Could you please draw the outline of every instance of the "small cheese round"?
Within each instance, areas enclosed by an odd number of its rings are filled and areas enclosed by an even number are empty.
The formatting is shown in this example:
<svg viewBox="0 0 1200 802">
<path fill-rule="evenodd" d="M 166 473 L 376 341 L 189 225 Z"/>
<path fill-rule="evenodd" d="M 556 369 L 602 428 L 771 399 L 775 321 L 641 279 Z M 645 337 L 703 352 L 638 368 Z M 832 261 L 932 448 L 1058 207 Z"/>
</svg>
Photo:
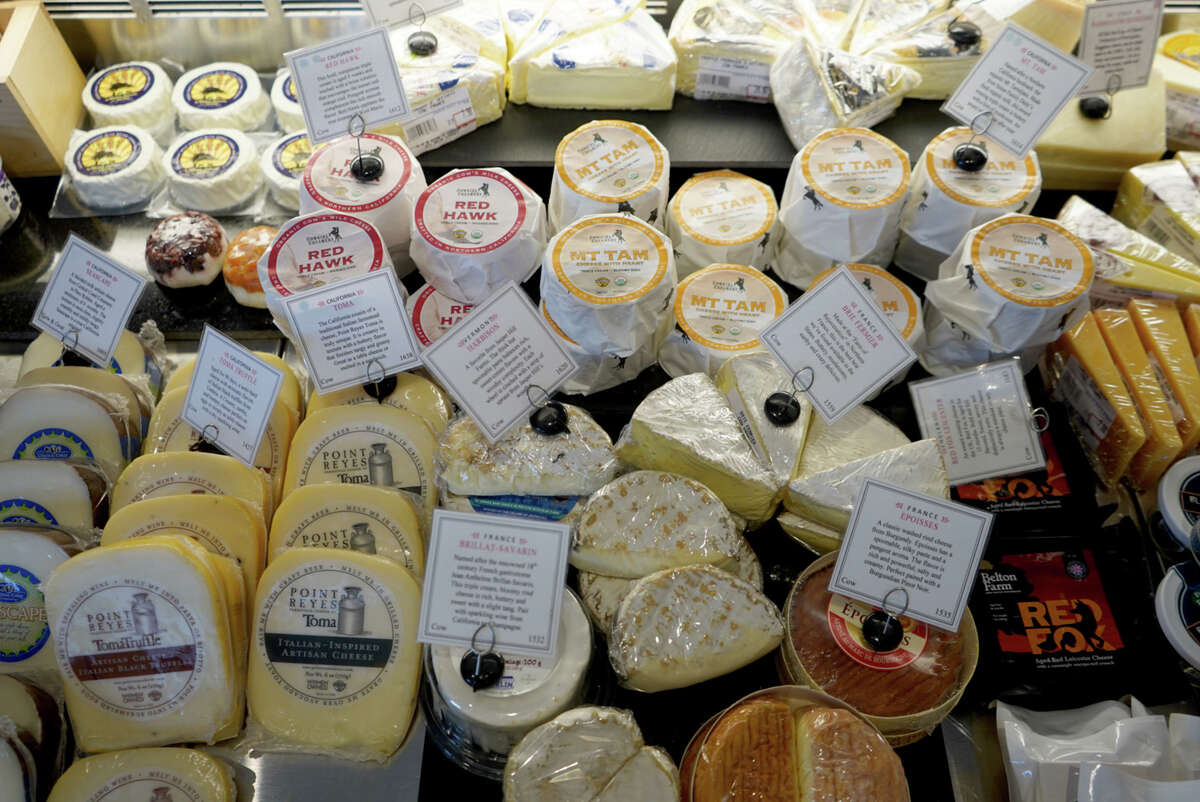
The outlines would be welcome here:
<svg viewBox="0 0 1200 802">
<path fill-rule="evenodd" d="M 172 288 L 207 286 L 220 274 L 228 243 L 224 230 L 215 219 L 201 212 L 189 211 L 162 220 L 155 227 L 147 239 L 145 257 L 150 273 L 159 284 Z"/>
<path fill-rule="evenodd" d="M 161 149 L 147 130 L 134 125 L 113 125 L 93 130 L 74 144 L 67 156 L 66 168 L 76 195 L 87 206 L 97 210 L 117 210 L 143 204 L 150 199 L 162 184 L 164 177 Z"/>
<path fill-rule="evenodd" d="M 270 104 L 257 73 L 247 65 L 234 62 L 218 62 L 187 71 L 175 85 L 171 98 L 183 130 L 197 130 L 211 128 L 229 128 L 241 131 L 253 131 L 263 126 L 270 112 Z"/>
<path fill-rule="evenodd" d="M 29 525 L 59 527 L 76 532 L 86 532 L 93 527 L 95 518 L 91 492 L 84 478 L 68 463 L 49 460 L 30 461 L 0 460 L 0 525 Z"/>
<path fill-rule="evenodd" d="M 172 142 L 163 157 L 163 164 L 168 177 L 172 200 L 182 208 L 211 212 L 230 210 L 248 201 L 261 187 L 263 179 L 254 142 L 244 133 L 231 129 L 212 129 L 182 134 Z"/>
<path fill-rule="evenodd" d="M 295 83 L 289 71 L 281 71 L 275 79 L 270 95 L 271 103 L 275 111 L 277 127 L 285 132 L 306 130 L 306 126 L 296 91 Z"/>
<path fill-rule="evenodd" d="M 152 62 L 137 61 L 117 64 L 96 72 L 88 81 L 82 93 L 83 104 L 89 113 L 95 127 L 136 125 L 150 132 L 160 144 L 165 144 L 173 134 L 175 115 L 171 102 L 172 82 L 163 68 Z"/>
<path fill-rule="evenodd" d="M 296 133 L 285 135 L 263 150 L 260 160 L 260 167 L 269 189 L 271 198 L 279 205 L 293 212 L 299 209 L 299 193 L 300 181 L 312 150 L 307 134 L 302 130 Z"/>
<path fill-rule="evenodd" d="M 472 310 L 475 305 L 455 300 L 437 291 L 434 287 L 426 285 L 417 290 L 408 300 L 407 309 L 418 341 L 422 347 L 429 346 Z"/>
<path fill-rule="evenodd" d="M 712 264 L 723 263 L 745 264 L 762 270 L 767 267 L 774 248 L 772 241 L 777 235 L 777 206 L 773 190 L 763 183 L 731 170 L 716 170 L 695 175 L 682 185 L 671 200 L 667 220 L 667 232 L 675 248 L 677 272 L 681 278 Z"/>
<path fill-rule="evenodd" d="M 268 226 L 256 226 L 241 232 L 232 240 L 226 253 L 222 271 L 227 288 L 239 304 L 255 308 L 266 308 L 266 301 L 257 268 L 258 261 L 273 241 L 277 230 Z"/>
</svg>

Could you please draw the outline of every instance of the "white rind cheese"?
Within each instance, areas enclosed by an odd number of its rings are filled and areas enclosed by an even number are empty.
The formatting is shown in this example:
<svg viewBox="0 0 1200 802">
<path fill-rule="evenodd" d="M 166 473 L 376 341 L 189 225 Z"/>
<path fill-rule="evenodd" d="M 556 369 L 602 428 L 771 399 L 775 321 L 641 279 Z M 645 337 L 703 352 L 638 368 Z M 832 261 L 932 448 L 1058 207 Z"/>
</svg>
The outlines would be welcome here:
<svg viewBox="0 0 1200 802">
<path fill-rule="evenodd" d="M 667 232 L 675 250 L 677 273 L 681 278 L 713 264 L 741 264 L 765 270 L 775 250 L 771 240 L 778 235 L 777 221 L 778 209 L 772 188 L 763 183 L 731 170 L 716 170 L 695 175 L 682 185 L 670 202 L 667 220 Z"/>
<path fill-rule="evenodd" d="M 438 292 L 434 287 L 426 285 L 413 292 L 406 303 L 407 309 L 418 344 L 422 347 L 427 347 L 443 335 L 473 309 L 473 305 L 454 300 Z"/>
<path fill-rule="evenodd" d="M 629 688 L 650 692 L 685 687 L 726 674 L 751 663 L 778 647 L 783 635 L 783 621 L 778 609 L 754 586 L 728 573 L 708 565 L 694 565 L 657 572 L 639 580 L 617 609 L 610 636 L 610 660 L 620 681 Z"/>
<path fill-rule="evenodd" d="M 841 530 L 790 512 L 781 512 L 776 520 L 782 530 L 817 554 L 822 555 L 840 548 L 844 532 Z"/>
<path fill-rule="evenodd" d="M 183 74 L 175 84 L 172 95 L 172 102 L 182 129 L 192 131 L 211 128 L 227 128 L 243 131 L 252 131 L 262 127 L 270 114 L 270 102 L 257 73 L 247 65 L 234 62 L 218 62 L 193 69 Z"/>
<path fill-rule="evenodd" d="M 94 73 L 85 85 L 82 95 L 83 105 L 91 117 L 93 128 L 109 126 L 137 126 L 149 132 L 159 145 L 165 145 L 174 135 L 175 112 L 171 100 L 173 85 L 165 70 L 157 64 L 147 61 L 136 61 L 116 64 Z"/>
<path fill-rule="evenodd" d="M 833 424 L 828 424 L 818 415 L 813 416 L 805 446 L 795 476 L 799 477 L 808 476 L 826 471 L 855 460 L 908 444 L 909 440 L 890 420 L 866 406 L 857 406 Z"/>
<path fill-rule="evenodd" d="M 950 4 L 950 0 L 907 0 L 900 2 L 893 0 L 864 0 L 850 33 L 847 48 L 852 53 L 866 53 L 885 40 L 921 22 L 926 18 L 943 10 Z"/>
<path fill-rule="evenodd" d="M 299 193 L 300 181 L 312 149 L 306 132 L 300 131 L 283 136 L 264 149 L 260 158 L 260 167 L 268 187 L 272 200 L 284 208 L 294 212 L 299 209 Z"/>
<path fill-rule="evenodd" d="M 17 673 L 30 676 L 53 673 L 56 667 L 45 610 L 43 586 L 57 567 L 67 561 L 70 555 L 53 530 L 24 529 L 12 524 L 0 532 L 0 583 L 7 589 L 0 603 L 0 617 L 7 623 L 0 631 L 0 650 L 6 659 L 0 662 L 0 674 Z"/>
<path fill-rule="evenodd" d="M 91 493 L 83 478 L 71 465 L 47 460 L 9 460 L 0 462 L 0 525 L 26 525 L 59 527 L 84 534 L 92 529 L 95 515 Z"/>
<path fill-rule="evenodd" d="M 199 802 L 237 802 L 237 790 L 232 769 L 225 763 L 197 749 L 165 747 L 126 750 L 83 758 L 74 762 L 58 781 L 50 794 L 48 802 L 125 802 L 184 800 Z"/>
<path fill-rule="evenodd" d="M 871 57 L 889 61 L 911 69 L 920 76 L 921 82 L 905 96 L 914 99 L 944 100 L 951 95 L 983 53 L 987 51 L 1003 29 L 1003 23 L 978 4 L 969 4 L 952 8 L 928 18 L 900 34 L 881 42 L 866 54 Z M 949 24 L 959 20 L 973 23 L 980 28 L 980 41 L 970 45 L 955 43 L 949 35 Z"/>
<path fill-rule="evenodd" d="M 246 203 L 262 186 L 263 178 L 254 141 L 242 131 L 213 128 L 183 133 L 173 141 L 161 158 L 167 176 L 172 200 L 183 209 L 214 212 L 232 209 Z"/>
<path fill-rule="evenodd" d="M 305 122 L 293 79 L 289 71 L 283 69 L 277 75 L 271 89 L 270 100 L 275 113 L 276 123 L 278 129 L 285 132 L 298 131 L 304 131 L 306 127 Z"/>
<path fill-rule="evenodd" d="M 98 210 L 114 210 L 146 203 L 161 186 L 165 176 L 160 147 L 147 130 L 134 125 L 114 125 L 91 130 L 86 135 L 73 139 L 65 162 L 75 194 L 88 207 Z"/>
<path fill-rule="evenodd" d="M 656 747 L 644 746 L 625 763 L 600 794 L 594 798 L 595 802 L 627 802 L 632 799 L 641 802 L 675 802 L 679 799 L 680 789 L 678 769 L 667 753 Z"/>
<path fill-rule="evenodd" d="M 659 348 L 667 335 L 667 326 L 662 326 L 654 332 L 649 342 L 627 354 L 586 350 L 564 332 L 549 314 L 543 300 L 539 308 L 547 325 L 574 359 L 578 368 L 562 385 L 562 393 L 590 395 L 619 385 L 635 378 L 644 370 L 655 363 Z"/>
<path fill-rule="evenodd" d="M 845 48 L 864 0 L 795 0 L 796 5 L 805 20 L 812 35 L 826 46 L 837 49 Z"/>
</svg>

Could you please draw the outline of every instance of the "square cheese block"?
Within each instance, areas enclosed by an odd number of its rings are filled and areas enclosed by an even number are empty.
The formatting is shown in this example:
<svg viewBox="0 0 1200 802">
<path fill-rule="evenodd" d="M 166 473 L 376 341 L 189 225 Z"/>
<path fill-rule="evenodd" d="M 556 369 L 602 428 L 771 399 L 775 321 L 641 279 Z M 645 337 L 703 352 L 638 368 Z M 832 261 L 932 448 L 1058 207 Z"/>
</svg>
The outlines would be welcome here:
<svg viewBox="0 0 1200 802">
<path fill-rule="evenodd" d="M 1173 303 L 1156 299 L 1135 299 L 1130 301 L 1127 308 L 1169 405 L 1183 441 L 1183 451 L 1190 451 L 1200 444 L 1200 378 L 1181 316 Z"/>
<path fill-rule="evenodd" d="M 113 799 L 148 800 L 163 802 L 170 800 L 195 800 L 199 802 L 236 802 L 238 794 L 233 772 L 227 764 L 198 749 L 166 747 L 123 750 L 84 758 L 74 762 L 53 787 L 48 802 L 76 802 Z"/>
</svg>

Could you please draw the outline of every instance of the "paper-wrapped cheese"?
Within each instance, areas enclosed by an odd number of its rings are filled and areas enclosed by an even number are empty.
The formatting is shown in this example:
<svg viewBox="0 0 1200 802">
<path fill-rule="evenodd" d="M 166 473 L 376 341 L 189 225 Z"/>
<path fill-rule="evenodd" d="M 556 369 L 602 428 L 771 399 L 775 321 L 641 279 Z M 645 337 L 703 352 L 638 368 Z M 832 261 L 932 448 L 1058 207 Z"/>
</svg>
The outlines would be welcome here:
<svg viewBox="0 0 1200 802">
<path fill-rule="evenodd" d="M 569 394 L 589 395 L 614 387 L 635 378 L 645 369 L 655 363 L 660 346 L 667 335 L 667 327 L 660 327 L 651 340 L 628 353 L 587 350 L 566 334 L 550 316 L 543 301 L 540 305 L 540 310 L 548 326 L 571 354 L 577 365 L 577 369 L 563 384 L 562 391 Z"/>
<path fill-rule="evenodd" d="M 681 278 L 712 264 L 730 263 L 747 265 L 763 270 L 768 266 L 773 252 L 772 238 L 777 235 L 777 206 L 773 190 L 763 183 L 731 170 L 716 170 L 695 175 L 682 185 L 670 202 L 666 229 L 675 250 L 677 272 Z"/>
<path fill-rule="evenodd" d="M 183 130 L 196 130 L 210 128 L 229 128 L 241 131 L 251 131 L 262 127 L 270 113 L 270 102 L 257 73 L 249 65 L 233 62 L 218 62 L 190 70 L 182 75 L 173 88 L 172 102 Z"/>
<path fill-rule="evenodd" d="M 161 146 L 167 144 L 173 138 L 175 115 L 171 102 L 172 83 L 165 70 L 157 64 L 147 61 L 119 63 L 93 73 L 82 94 L 84 107 L 90 114 L 94 127 L 135 125 L 148 131 Z"/>
<path fill-rule="evenodd" d="M 87 206 L 97 210 L 114 210 L 146 203 L 161 186 L 165 175 L 162 160 L 162 152 L 155 140 L 146 130 L 134 125 L 115 125 L 92 130 L 84 137 L 74 140 L 67 157 L 66 167 L 76 196 Z"/>
<path fill-rule="evenodd" d="M 469 313 L 474 305 L 455 300 L 437 291 L 434 287 L 426 285 L 413 292 L 406 305 L 418 343 L 423 347 L 431 344 Z"/>
<path fill-rule="evenodd" d="M 171 197 L 181 209 L 217 212 L 233 209 L 249 201 L 262 185 L 263 179 L 254 142 L 249 136 L 237 129 L 213 129 L 183 133 L 173 141 L 162 157 L 169 184 Z"/>
</svg>

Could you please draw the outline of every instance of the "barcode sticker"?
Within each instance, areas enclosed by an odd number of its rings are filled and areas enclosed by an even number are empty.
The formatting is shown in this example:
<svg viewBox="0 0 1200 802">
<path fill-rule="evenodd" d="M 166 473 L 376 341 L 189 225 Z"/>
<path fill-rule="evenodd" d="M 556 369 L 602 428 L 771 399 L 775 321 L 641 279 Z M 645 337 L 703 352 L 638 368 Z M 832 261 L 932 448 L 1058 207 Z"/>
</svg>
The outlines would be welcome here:
<svg viewBox="0 0 1200 802">
<path fill-rule="evenodd" d="M 737 100 L 760 103 L 770 102 L 769 64 L 746 59 L 712 56 L 700 56 L 694 97 L 700 100 Z"/>
<path fill-rule="evenodd" d="M 427 103 L 414 109 L 412 115 L 403 124 L 406 142 L 415 155 L 420 155 L 474 131 L 477 126 L 477 118 L 466 87 L 460 84 Z"/>
</svg>

